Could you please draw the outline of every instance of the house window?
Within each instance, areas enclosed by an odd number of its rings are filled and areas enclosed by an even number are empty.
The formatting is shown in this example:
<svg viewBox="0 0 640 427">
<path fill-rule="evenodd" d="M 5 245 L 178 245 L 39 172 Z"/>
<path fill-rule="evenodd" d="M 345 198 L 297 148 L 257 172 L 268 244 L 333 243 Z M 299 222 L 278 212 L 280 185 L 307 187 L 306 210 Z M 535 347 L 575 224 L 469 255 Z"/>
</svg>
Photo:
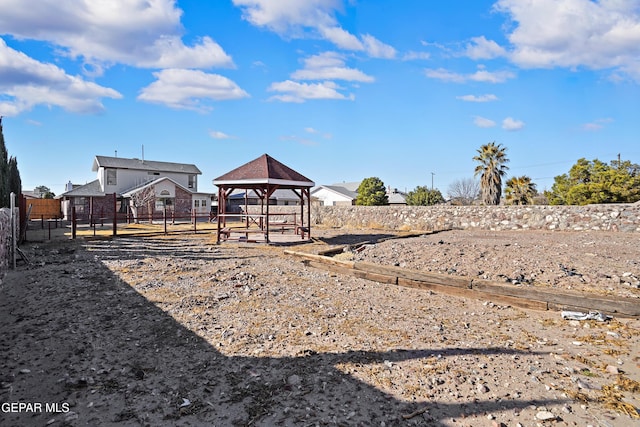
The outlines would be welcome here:
<svg viewBox="0 0 640 427">
<path fill-rule="evenodd" d="M 194 200 L 194 207 L 197 208 L 200 206 L 200 200 L 196 200 L 198 199 Z"/>
<path fill-rule="evenodd" d="M 117 173 L 116 175 L 117 170 L 115 169 L 106 169 L 106 185 L 113 185 L 113 186 L 117 185 Z"/>
<path fill-rule="evenodd" d="M 191 189 L 195 187 L 196 176 L 194 175 L 189 175 L 188 180 L 188 188 Z"/>
<path fill-rule="evenodd" d="M 201 207 L 205 207 L 207 206 L 206 199 L 203 199 L 201 205 L 203 206 Z"/>
</svg>

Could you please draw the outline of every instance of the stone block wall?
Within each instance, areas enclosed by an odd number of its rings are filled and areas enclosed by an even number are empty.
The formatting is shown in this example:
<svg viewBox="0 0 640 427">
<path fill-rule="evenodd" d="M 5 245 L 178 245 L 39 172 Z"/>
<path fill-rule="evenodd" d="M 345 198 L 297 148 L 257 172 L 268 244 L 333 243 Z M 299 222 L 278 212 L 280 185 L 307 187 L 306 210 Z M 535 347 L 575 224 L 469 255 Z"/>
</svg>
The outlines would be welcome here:
<svg viewBox="0 0 640 427">
<path fill-rule="evenodd" d="M 370 228 L 391 230 L 424 231 L 451 229 L 518 230 L 522 230 L 603 231 L 640 232 L 640 203 L 633 204 L 612 204 L 577 206 L 446 206 L 442 205 L 425 207 L 421 206 L 312 206 L 312 224 L 333 227 Z"/>
<path fill-rule="evenodd" d="M 2 274 L 7 268 L 9 264 L 9 258 L 11 254 L 12 235 L 11 232 L 11 210 L 8 208 L 2 208 L 0 211 L 0 283 L 2 278 Z"/>
</svg>

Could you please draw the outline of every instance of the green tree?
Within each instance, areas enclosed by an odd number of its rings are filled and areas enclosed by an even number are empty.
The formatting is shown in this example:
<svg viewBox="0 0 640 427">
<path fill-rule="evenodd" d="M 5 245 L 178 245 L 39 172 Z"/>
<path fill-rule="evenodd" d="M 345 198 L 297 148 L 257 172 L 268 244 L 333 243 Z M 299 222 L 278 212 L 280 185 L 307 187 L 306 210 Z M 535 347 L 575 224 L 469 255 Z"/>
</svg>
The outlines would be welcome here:
<svg viewBox="0 0 640 427">
<path fill-rule="evenodd" d="M 476 178 L 480 174 L 480 183 L 482 202 L 488 205 L 499 205 L 502 192 L 502 177 L 505 175 L 508 168 L 505 164 L 509 161 L 506 156 L 506 148 L 499 144 L 492 142 L 480 147 L 477 151 L 478 155 L 473 157 L 473 160 L 479 163 L 475 168 L 474 175 Z"/>
<path fill-rule="evenodd" d="M 20 174 L 18 169 L 17 160 L 16 158 L 12 156 L 9 161 L 8 170 L 8 187 L 9 193 L 13 192 L 17 195 L 22 195 L 22 187 Z"/>
<path fill-rule="evenodd" d="M 2 122 L 2 118 L 0 115 L 0 207 L 10 207 L 9 175 L 8 152 L 7 151 L 3 134 Z"/>
<path fill-rule="evenodd" d="M 47 199 L 51 199 L 55 197 L 55 193 L 52 192 L 49 187 L 43 185 L 39 185 L 41 186 L 38 186 L 33 190 L 40 195 L 40 198 Z"/>
<path fill-rule="evenodd" d="M 384 183 L 378 177 L 371 177 L 363 180 L 358 187 L 357 192 L 356 205 L 371 206 L 379 206 L 388 204 L 388 197 Z"/>
<path fill-rule="evenodd" d="M 537 195 L 536 185 L 532 182 L 530 177 L 526 176 L 522 176 L 520 177 L 513 177 L 507 180 L 505 190 L 505 200 L 507 204 L 516 205 L 528 205 L 533 204 L 534 197 Z"/>
<path fill-rule="evenodd" d="M 441 193 L 438 189 L 430 189 L 426 186 L 418 186 L 407 194 L 406 201 L 408 205 L 427 206 L 433 205 L 444 202 L 444 199 Z"/>
<path fill-rule="evenodd" d="M 597 159 L 591 161 L 581 158 L 570 168 L 569 173 L 555 177 L 551 191 L 545 192 L 550 204 L 555 205 L 581 205 L 601 203 L 631 203 L 640 200 L 640 166 L 629 161 L 613 161 L 607 164 Z"/>
</svg>

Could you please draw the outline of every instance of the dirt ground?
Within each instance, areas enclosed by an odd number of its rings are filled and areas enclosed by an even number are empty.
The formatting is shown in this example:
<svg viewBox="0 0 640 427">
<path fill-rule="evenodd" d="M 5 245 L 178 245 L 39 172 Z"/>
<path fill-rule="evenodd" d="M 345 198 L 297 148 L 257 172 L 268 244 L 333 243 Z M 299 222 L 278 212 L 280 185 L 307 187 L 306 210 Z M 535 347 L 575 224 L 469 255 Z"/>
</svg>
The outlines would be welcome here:
<svg viewBox="0 0 640 427">
<path fill-rule="evenodd" d="M 640 426 L 640 320 L 615 318 L 607 322 L 563 320 L 558 312 L 539 312 L 378 283 L 316 270 L 283 253 L 284 247 L 253 244 L 216 244 L 212 234 L 182 235 L 91 240 L 33 240 L 21 247 L 32 262 L 6 274 L 0 286 L 0 425 L 19 426 L 325 426 Z M 395 234 L 370 230 L 316 230 L 314 242 L 292 247 L 310 253 L 338 245 L 370 242 L 345 256 L 391 265 L 507 281 L 517 286 L 541 286 L 638 298 L 639 257 L 637 235 L 620 233 L 452 232 L 372 243 Z"/>
</svg>

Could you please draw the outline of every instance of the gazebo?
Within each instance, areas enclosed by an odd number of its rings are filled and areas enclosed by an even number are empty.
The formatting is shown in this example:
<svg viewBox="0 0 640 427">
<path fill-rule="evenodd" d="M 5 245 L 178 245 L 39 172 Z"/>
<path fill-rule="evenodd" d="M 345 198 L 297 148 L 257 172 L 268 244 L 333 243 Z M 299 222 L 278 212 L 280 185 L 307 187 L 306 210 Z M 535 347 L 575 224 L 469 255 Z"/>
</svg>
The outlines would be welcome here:
<svg viewBox="0 0 640 427">
<path fill-rule="evenodd" d="M 310 190 L 315 183 L 299 173 L 268 155 L 263 155 L 213 180 L 213 184 L 218 187 L 218 198 L 217 241 L 218 245 L 222 240 L 255 241 L 262 241 L 270 243 L 270 230 L 279 230 L 282 234 L 286 231 L 299 235 L 301 239 L 309 238 L 311 229 Z M 300 200 L 298 212 L 279 207 L 276 212 L 270 212 L 270 205 L 269 200 L 276 190 L 291 190 Z M 241 206 L 235 213 L 229 209 L 229 197 L 237 190 L 244 190 L 244 210 Z M 259 208 L 255 207 L 249 208 L 248 201 L 248 194 L 251 190 L 259 197 Z M 250 235 L 258 237 L 250 240 Z"/>
</svg>

